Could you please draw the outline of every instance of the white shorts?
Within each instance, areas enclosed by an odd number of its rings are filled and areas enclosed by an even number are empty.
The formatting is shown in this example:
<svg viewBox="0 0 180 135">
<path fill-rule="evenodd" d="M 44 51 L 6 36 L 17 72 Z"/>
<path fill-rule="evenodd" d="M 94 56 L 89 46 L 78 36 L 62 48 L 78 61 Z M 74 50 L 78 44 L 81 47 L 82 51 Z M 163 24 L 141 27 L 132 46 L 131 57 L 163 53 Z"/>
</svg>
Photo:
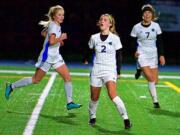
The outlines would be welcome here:
<svg viewBox="0 0 180 135">
<path fill-rule="evenodd" d="M 158 61 L 157 57 L 153 57 L 155 58 L 138 58 L 138 65 L 139 63 L 140 67 L 144 67 L 149 66 L 151 68 L 157 68 L 158 66 Z"/>
<path fill-rule="evenodd" d="M 106 76 L 101 77 L 93 76 L 90 77 L 90 85 L 94 87 L 102 87 L 102 85 L 109 81 L 114 81 L 115 83 L 117 79 L 117 75 L 112 75 L 114 74 Z"/>
<path fill-rule="evenodd" d="M 51 63 L 39 61 L 35 64 L 35 67 L 38 68 L 42 69 L 44 72 L 48 72 L 52 66 L 55 70 L 56 69 L 63 65 L 64 63 L 65 65 L 64 60 L 61 60 L 56 63 Z"/>
</svg>

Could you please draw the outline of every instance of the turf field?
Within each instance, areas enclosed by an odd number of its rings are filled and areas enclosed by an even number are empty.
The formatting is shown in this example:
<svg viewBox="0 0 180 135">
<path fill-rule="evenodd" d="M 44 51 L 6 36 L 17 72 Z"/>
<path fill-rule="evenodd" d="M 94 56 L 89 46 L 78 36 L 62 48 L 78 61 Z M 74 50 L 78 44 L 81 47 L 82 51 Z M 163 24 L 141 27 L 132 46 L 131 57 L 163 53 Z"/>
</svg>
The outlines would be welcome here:
<svg viewBox="0 0 180 135">
<path fill-rule="evenodd" d="M 72 76 L 72 79 L 74 91 L 74 101 L 83 104 L 82 108 L 76 110 L 66 111 L 66 101 L 63 86 L 63 82 L 59 75 L 55 75 L 55 80 L 51 80 L 52 87 L 49 87 L 49 92 L 44 99 L 45 101 L 38 115 L 36 112 L 33 116 L 39 116 L 34 127 L 30 125 L 33 135 L 179 135 L 180 133 L 180 79 L 167 79 L 171 75 L 180 77 L 180 72 L 164 72 L 160 75 L 168 76 L 164 79 L 160 79 L 159 84 L 157 85 L 159 100 L 162 109 L 154 109 L 152 103 L 145 79 L 136 80 L 132 77 L 123 77 L 118 80 L 118 93 L 124 101 L 131 120 L 133 124 L 132 130 L 125 130 L 124 127 L 123 122 L 114 105 L 109 99 L 105 87 L 102 91 L 97 112 L 97 123 L 94 127 L 88 126 L 88 110 L 87 112 L 89 97 L 89 76 Z M 52 74 L 49 74 L 44 78 L 40 84 L 30 86 L 14 90 L 14 91 L 9 101 L 5 99 L 4 95 L 5 81 L 13 82 L 23 77 L 31 75 L 33 74 L 31 72 L 17 73 L 6 73 L 0 73 L 0 135 L 20 135 L 24 133 L 30 119 L 32 120 L 32 113 L 38 102 L 40 97 L 52 78 Z M 3 70 L 14 70 L 12 69 L 27 71 L 33 71 L 33 68 L 20 67 L 0 67 Z M 88 72 L 88 69 L 71 69 L 72 72 Z M 124 71 L 123 74 L 130 74 L 135 71 Z"/>
</svg>

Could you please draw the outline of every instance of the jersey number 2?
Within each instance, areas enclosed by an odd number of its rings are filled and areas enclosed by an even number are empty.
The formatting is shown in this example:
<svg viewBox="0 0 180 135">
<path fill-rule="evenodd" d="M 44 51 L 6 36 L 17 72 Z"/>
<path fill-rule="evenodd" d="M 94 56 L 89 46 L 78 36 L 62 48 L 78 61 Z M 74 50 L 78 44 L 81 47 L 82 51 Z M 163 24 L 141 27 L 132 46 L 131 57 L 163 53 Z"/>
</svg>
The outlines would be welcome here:
<svg viewBox="0 0 180 135">
<path fill-rule="evenodd" d="M 102 47 L 101 52 L 102 53 L 106 53 L 106 46 L 104 45 L 100 46 Z"/>
</svg>

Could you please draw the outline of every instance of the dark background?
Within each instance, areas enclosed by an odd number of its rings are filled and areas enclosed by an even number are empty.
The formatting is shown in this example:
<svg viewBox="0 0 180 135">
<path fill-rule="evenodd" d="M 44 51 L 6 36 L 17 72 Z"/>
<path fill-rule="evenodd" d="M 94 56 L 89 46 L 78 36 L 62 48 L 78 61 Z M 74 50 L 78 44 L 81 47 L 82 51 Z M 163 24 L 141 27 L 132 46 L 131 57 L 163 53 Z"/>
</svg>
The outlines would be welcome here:
<svg viewBox="0 0 180 135">
<path fill-rule="evenodd" d="M 61 53 L 66 61 L 82 61 L 84 56 L 88 58 L 91 62 L 91 55 L 88 49 L 88 41 L 91 34 L 98 32 L 98 27 L 97 29 L 96 23 L 100 15 L 104 13 L 108 13 L 112 14 L 115 18 L 116 22 L 116 27 L 121 39 L 123 46 L 123 63 L 131 63 L 135 61 L 133 57 L 134 51 L 130 45 L 129 40 L 129 35 L 131 30 L 133 26 L 141 20 L 141 6 L 149 1 L 139 0 L 75 0 L 58 0 L 60 1 L 52 0 L 14 0 L 12 1 L 1 1 L 0 4 L 0 60 L 36 60 L 42 48 L 44 38 L 40 34 L 42 27 L 38 25 L 38 21 L 46 19 L 45 15 L 48 11 L 50 7 L 58 4 L 63 6 L 65 10 L 65 20 L 62 26 L 62 31 L 67 32 L 69 39 L 65 42 L 65 46 L 61 48 Z M 163 31 L 163 37 L 165 46 L 164 47 L 165 55 L 167 60 L 167 64 L 172 64 L 176 65 L 180 64 L 180 32 L 167 32 Z"/>
</svg>

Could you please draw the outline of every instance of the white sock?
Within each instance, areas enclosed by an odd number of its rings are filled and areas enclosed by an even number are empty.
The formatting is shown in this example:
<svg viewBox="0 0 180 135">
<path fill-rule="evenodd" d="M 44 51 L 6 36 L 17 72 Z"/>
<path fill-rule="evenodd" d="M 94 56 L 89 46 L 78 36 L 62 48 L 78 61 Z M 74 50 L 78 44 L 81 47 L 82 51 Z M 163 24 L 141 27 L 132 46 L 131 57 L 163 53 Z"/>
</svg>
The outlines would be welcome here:
<svg viewBox="0 0 180 135">
<path fill-rule="evenodd" d="M 125 106 L 123 102 L 120 98 L 119 96 L 116 96 L 112 101 L 115 103 L 120 114 L 124 120 L 127 119 L 128 119 L 127 111 L 126 110 Z"/>
<path fill-rule="evenodd" d="M 70 82 L 65 82 L 64 84 L 65 94 L 66 92 L 67 103 L 68 103 L 72 102 L 72 83 Z"/>
<path fill-rule="evenodd" d="M 89 112 L 90 119 L 95 118 L 96 118 L 96 111 L 98 103 L 97 101 L 92 101 L 90 98 L 89 105 L 89 110 L 88 108 Z"/>
<path fill-rule="evenodd" d="M 32 77 L 28 77 L 24 78 L 13 83 L 12 84 L 11 86 L 12 88 L 13 89 L 21 87 L 26 86 L 30 84 L 32 84 Z"/>
<path fill-rule="evenodd" d="M 148 82 L 148 85 L 150 93 L 152 97 L 154 103 L 157 102 L 158 102 L 156 89 L 155 82 Z"/>
</svg>

